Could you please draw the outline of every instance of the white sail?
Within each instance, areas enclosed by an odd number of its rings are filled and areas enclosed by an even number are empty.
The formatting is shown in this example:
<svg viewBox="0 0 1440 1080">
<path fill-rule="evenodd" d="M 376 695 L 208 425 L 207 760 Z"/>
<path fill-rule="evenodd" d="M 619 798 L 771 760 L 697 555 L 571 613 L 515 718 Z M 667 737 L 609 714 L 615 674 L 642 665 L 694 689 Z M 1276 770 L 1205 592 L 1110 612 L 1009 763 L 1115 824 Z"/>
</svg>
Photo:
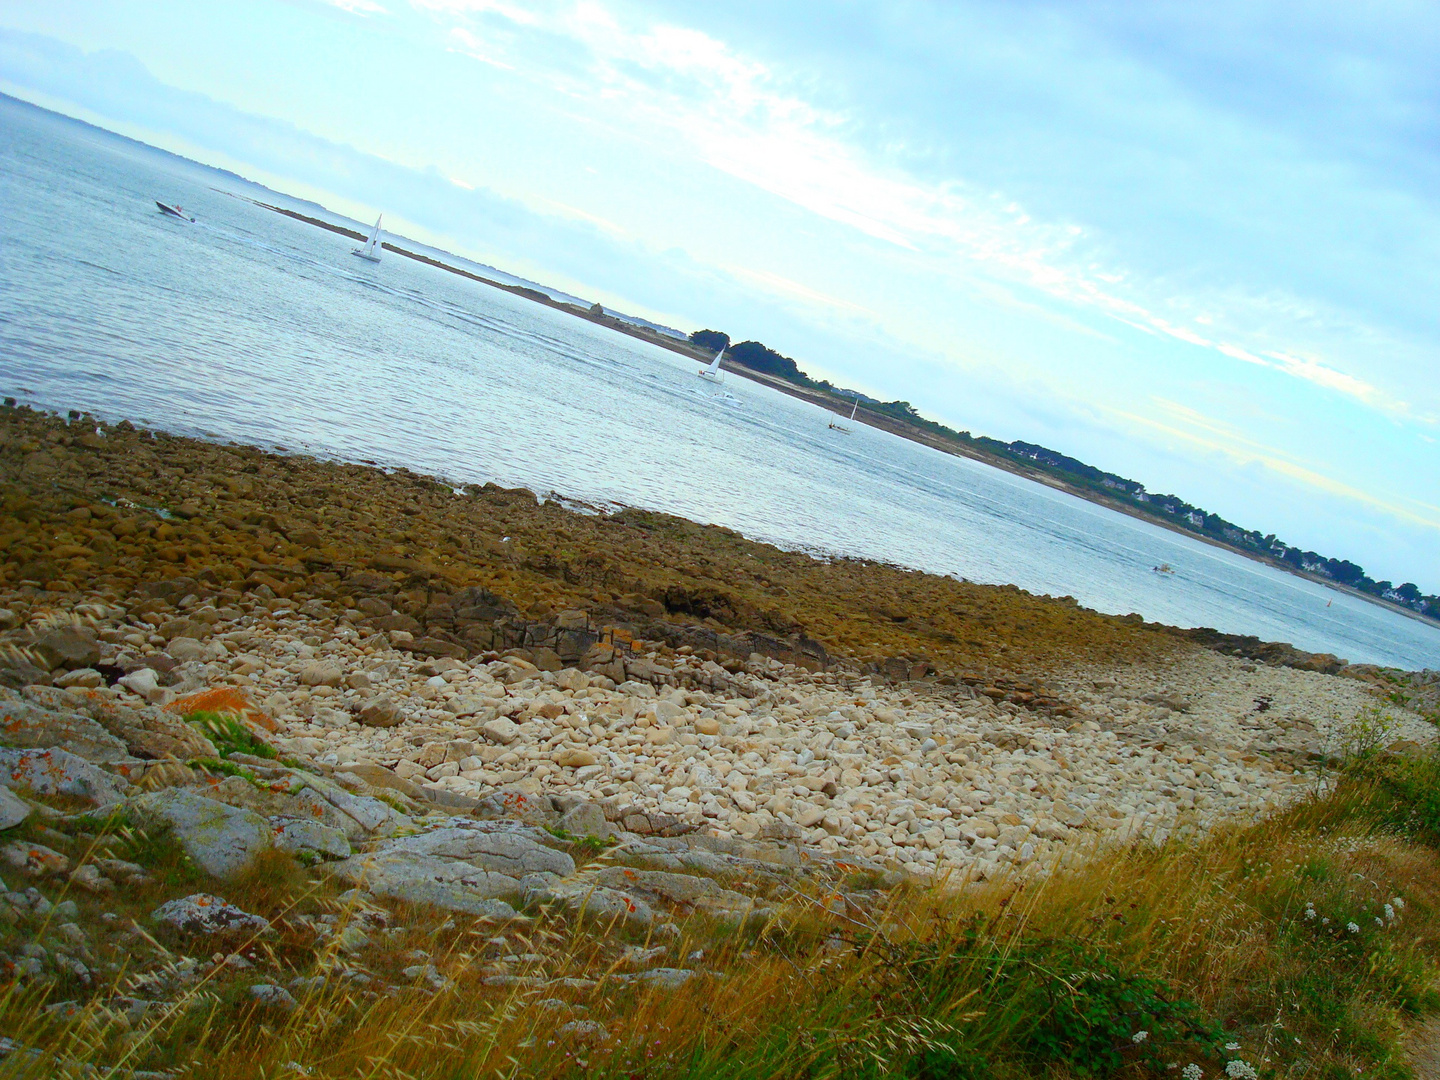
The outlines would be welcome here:
<svg viewBox="0 0 1440 1080">
<path fill-rule="evenodd" d="M 723 376 L 721 369 L 721 362 L 725 352 L 723 347 L 710 364 L 696 373 L 699 377 L 716 382 L 722 381 Z"/>
<path fill-rule="evenodd" d="M 353 250 L 352 254 L 373 262 L 379 262 L 381 249 L 381 223 L 383 215 L 376 217 L 378 218 L 364 246 Z"/>
</svg>

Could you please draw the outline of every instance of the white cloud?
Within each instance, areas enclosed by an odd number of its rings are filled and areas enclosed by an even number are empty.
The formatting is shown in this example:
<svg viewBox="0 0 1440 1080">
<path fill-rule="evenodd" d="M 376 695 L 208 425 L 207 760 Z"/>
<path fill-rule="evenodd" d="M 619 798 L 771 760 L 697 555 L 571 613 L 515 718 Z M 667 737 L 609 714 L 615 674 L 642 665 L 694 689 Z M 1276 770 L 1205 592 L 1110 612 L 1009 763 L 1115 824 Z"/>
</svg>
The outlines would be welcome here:
<svg viewBox="0 0 1440 1080">
<path fill-rule="evenodd" d="M 1102 241 L 1076 221 L 1045 221 L 1001 193 L 978 190 L 960 178 L 928 183 L 858 150 L 851 117 L 813 103 L 793 79 L 699 30 L 670 24 L 627 22 L 598 0 L 553 0 L 520 7 L 502 0 L 411 0 L 446 25 L 452 46 L 490 65 L 515 68 L 581 103 L 604 101 L 604 112 L 629 133 L 648 132 L 670 144 L 678 142 L 711 167 L 873 239 L 926 259 L 929 270 L 973 290 L 972 268 L 1128 325 L 1286 374 L 1394 416 L 1411 414 L 1408 405 L 1307 347 L 1302 333 L 1277 343 L 1274 329 L 1245 345 L 1245 324 L 1271 326 L 1281 314 L 1297 326 L 1315 317 L 1298 301 L 1245 295 L 1145 298 L 1148 285 L 1111 258 L 1096 257 Z M 582 46 L 589 67 L 551 64 L 543 44 L 529 50 L 522 29 Z M 506 32 L 480 35 L 479 23 L 493 26 L 496 17 L 510 24 Z M 1203 336 L 1185 324 L 1196 320 L 1211 333 Z M 1190 314 L 1197 306 L 1206 312 L 1200 321 Z M 815 302 L 833 308 L 833 296 Z"/>
<path fill-rule="evenodd" d="M 323 0 L 321 1 L 351 14 L 363 16 L 386 15 L 391 14 L 384 6 L 372 0 Z"/>
<path fill-rule="evenodd" d="M 1363 505 L 1383 513 L 1396 520 L 1440 533 L 1440 508 L 1407 496 L 1388 496 L 1340 481 L 1295 458 L 1293 454 L 1262 442 L 1238 427 L 1177 402 L 1158 397 L 1151 400 L 1159 416 L 1149 416 L 1122 409 L 1103 410 L 1114 418 L 1226 458 L 1238 466 L 1261 466 L 1276 474 L 1325 494 Z"/>
</svg>

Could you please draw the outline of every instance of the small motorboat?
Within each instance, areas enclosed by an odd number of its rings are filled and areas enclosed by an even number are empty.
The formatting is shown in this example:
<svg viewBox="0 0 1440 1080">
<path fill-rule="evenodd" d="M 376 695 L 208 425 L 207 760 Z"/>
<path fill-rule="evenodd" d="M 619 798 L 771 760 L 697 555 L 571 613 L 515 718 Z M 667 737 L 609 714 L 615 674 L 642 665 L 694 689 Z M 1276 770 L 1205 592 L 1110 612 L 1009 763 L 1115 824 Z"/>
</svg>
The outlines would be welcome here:
<svg viewBox="0 0 1440 1080">
<path fill-rule="evenodd" d="M 156 200 L 156 204 L 160 211 L 166 214 L 183 220 L 191 223 L 195 223 L 195 218 L 186 212 L 178 205 L 171 205 L 165 204 Z"/>
<path fill-rule="evenodd" d="M 1152 569 L 1155 573 L 1162 574 L 1171 575 L 1175 574 L 1175 570 L 1167 563 L 1162 563 L 1162 564 L 1152 567 Z"/>
</svg>

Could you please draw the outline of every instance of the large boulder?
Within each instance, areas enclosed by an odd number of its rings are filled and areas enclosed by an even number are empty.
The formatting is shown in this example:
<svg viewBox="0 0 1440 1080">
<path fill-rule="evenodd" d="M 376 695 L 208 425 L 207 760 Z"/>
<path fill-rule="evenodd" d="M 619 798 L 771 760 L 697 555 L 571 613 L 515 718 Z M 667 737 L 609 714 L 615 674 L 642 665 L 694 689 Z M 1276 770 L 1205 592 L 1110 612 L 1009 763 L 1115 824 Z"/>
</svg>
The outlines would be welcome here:
<svg viewBox="0 0 1440 1080">
<path fill-rule="evenodd" d="M 412 782 L 397 775 L 394 771 L 383 766 L 370 763 L 353 763 L 339 766 L 339 771 L 350 773 L 358 777 L 373 788 L 393 790 L 413 800 L 423 800 L 428 793 Z"/>
<path fill-rule="evenodd" d="M 93 762 L 111 763 L 133 760 L 125 744 L 92 719 L 74 711 L 59 711 L 43 707 L 27 700 L 11 690 L 0 688 L 0 742 L 19 748 L 60 748 Z"/>
<path fill-rule="evenodd" d="M 0 749 L 0 785 L 10 788 L 26 789 L 38 795 L 49 796 L 66 796 L 81 799 L 97 806 L 108 806 L 124 801 L 130 785 L 124 780 L 63 749 Z"/>
<path fill-rule="evenodd" d="M 254 766 L 264 782 L 256 784 L 240 777 L 228 777 L 206 792 L 209 798 L 233 807 L 249 810 L 268 818 L 310 821 L 341 832 L 352 841 L 375 836 L 387 836 L 414 827 L 411 819 L 379 799 L 349 791 L 329 779 L 299 770 Z"/>
<path fill-rule="evenodd" d="M 383 848 L 386 853 L 410 853 L 463 861 L 481 869 L 491 870 L 517 878 L 530 874 L 546 873 L 564 877 L 575 873 L 575 864 L 571 857 L 538 841 L 531 829 L 490 830 L 474 827 L 454 826 L 389 841 Z"/>
<path fill-rule="evenodd" d="M 345 671 L 340 665 L 330 662 L 318 661 L 305 664 L 300 671 L 297 679 L 301 685 L 311 687 L 323 686 L 328 687 L 338 687 L 345 677 Z"/>
<path fill-rule="evenodd" d="M 347 791 L 332 782 L 326 781 L 323 793 L 327 801 L 355 822 L 368 834 L 382 836 L 413 827 L 413 822 L 410 818 L 379 799 Z"/>
<path fill-rule="evenodd" d="M 655 912 L 645 901 L 623 891 L 588 882 L 558 882 L 548 886 L 533 890 L 527 894 L 527 900 L 543 904 L 561 906 L 574 917 L 592 921 L 607 926 L 618 925 L 640 930 L 650 927 L 655 922 Z"/>
<path fill-rule="evenodd" d="M 60 625 L 40 633 L 29 647 L 28 652 L 42 664 L 53 670 L 60 668 L 73 669 L 93 667 L 101 658 L 99 646 L 93 631 L 86 627 L 75 625 Z"/>
<path fill-rule="evenodd" d="M 569 855 L 542 844 L 538 830 L 510 825 L 498 827 L 475 823 L 441 828 L 424 833 L 383 841 L 373 853 L 344 860 L 333 868 L 336 874 L 378 896 L 475 915 L 512 918 L 514 910 L 496 901 L 518 900 L 533 892 L 547 893 L 576 868 Z"/>
<path fill-rule="evenodd" d="M 247 936 L 268 931 L 271 923 L 262 917 L 248 913 L 219 897 L 210 894 L 199 893 L 167 902 L 153 912 L 151 918 L 184 933 L 225 936 Z"/>
<path fill-rule="evenodd" d="M 272 846 L 272 830 L 266 819 L 252 811 L 226 805 L 186 789 L 170 789 L 140 797 L 131 804 L 136 816 L 142 824 L 168 829 L 192 860 L 213 876 L 222 879 L 234 878 L 248 869 L 258 855 Z"/>
<path fill-rule="evenodd" d="M 298 820 L 276 823 L 273 844 L 277 849 L 311 857 L 341 859 L 349 857 L 352 851 L 348 838 L 342 830 L 323 825 L 316 821 Z"/>
<path fill-rule="evenodd" d="M 397 726 L 406 719 L 404 712 L 397 703 L 389 699 L 382 699 L 365 704 L 356 715 L 359 722 L 363 725 L 376 728 L 385 728 Z"/>
<path fill-rule="evenodd" d="M 653 903 L 657 901 L 678 906 L 690 912 L 702 912 L 718 919 L 729 921 L 763 921 L 769 917 L 770 909 L 757 906 L 753 898 L 724 888 L 713 879 L 694 875 L 610 865 L 600 871 L 594 878 L 599 885 L 642 897 Z"/>
<path fill-rule="evenodd" d="M 0 787 L 0 830 L 9 829 L 21 823 L 29 816 L 31 809 L 28 804 L 16 796 L 7 787 Z"/>
<path fill-rule="evenodd" d="M 31 702 L 54 711 L 73 711 L 89 717 L 122 742 L 135 757 L 150 759 L 176 758 L 182 760 L 219 757 L 215 746 L 193 726 L 159 708 L 147 705 L 122 703 L 94 693 L 76 694 L 48 687 L 27 687 L 22 693 Z"/>
<path fill-rule="evenodd" d="M 517 913 L 504 899 L 520 899 L 536 882 L 525 882 L 507 874 L 481 869 L 462 861 L 402 851 L 353 856 L 334 865 L 331 870 L 341 878 L 379 897 L 482 917 L 513 918 Z"/>
</svg>

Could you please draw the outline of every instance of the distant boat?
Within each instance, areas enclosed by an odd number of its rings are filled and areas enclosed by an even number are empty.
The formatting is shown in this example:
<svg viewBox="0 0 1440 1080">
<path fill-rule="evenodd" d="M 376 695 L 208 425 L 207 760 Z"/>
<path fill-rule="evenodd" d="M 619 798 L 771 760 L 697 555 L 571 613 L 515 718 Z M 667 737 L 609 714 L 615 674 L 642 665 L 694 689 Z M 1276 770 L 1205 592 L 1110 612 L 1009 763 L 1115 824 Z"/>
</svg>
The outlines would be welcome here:
<svg viewBox="0 0 1440 1080">
<path fill-rule="evenodd" d="M 160 211 L 167 215 L 179 218 L 188 222 L 195 223 L 195 218 L 187 213 L 178 205 L 167 205 L 156 200 L 156 204 Z"/>
<path fill-rule="evenodd" d="M 380 262 L 381 243 L 380 239 L 381 231 L 381 221 L 384 215 L 380 215 L 377 220 L 370 235 L 363 247 L 352 250 L 352 254 L 368 261 L 376 263 Z"/>
<path fill-rule="evenodd" d="M 697 377 L 718 383 L 723 381 L 723 375 L 720 365 L 726 349 L 722 348 L 711 363 L 706 367 L 696 372 Z"/>
<path fill-rule="evenodd" d="M 1167 563 L 1163 563 L 1152 568 L 1155 573 L 1173 575 L 1176 571 Z"/>
<path fill-rule="evenodd" d="M 858 407 L 858 398 L 856 398 L 852 406 L 852 412 L 847 420 L 841 420 L 838 414 L 832 414 L 832 418 L 828 425 L 830 429 L 836 430 L 847 433 L 851 431 L 850 425 L 854 421 Z"/>
</svg>

